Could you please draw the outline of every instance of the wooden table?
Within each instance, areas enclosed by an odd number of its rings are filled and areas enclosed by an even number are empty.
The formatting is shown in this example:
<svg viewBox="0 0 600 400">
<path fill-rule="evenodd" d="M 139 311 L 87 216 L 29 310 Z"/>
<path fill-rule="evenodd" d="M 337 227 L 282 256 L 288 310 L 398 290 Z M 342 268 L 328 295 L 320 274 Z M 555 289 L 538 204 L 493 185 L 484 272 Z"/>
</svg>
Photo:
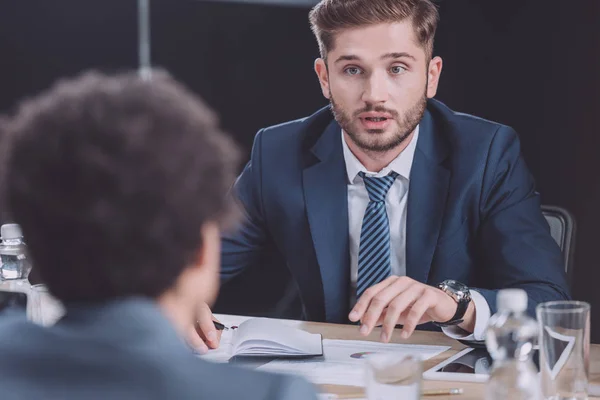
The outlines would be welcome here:
<svg viewBox="0 0 600 400">
<path fill-rule="evenodd" d="M 417 331 L 407 340 L 400 339 L 398 329 L 392 336 L 391 343 L 425 344 L 451 346 L 449 350 L 436 357 L 424 362 L 424 371 L 455 354 L 466 347 L 460 343 L 438 332 L 431 332 Z M 380 328 L 375 329 L 369 337 L 365 338 L 358 332 L 358 327 L 351 325 L 342 325 L 308 322 L 301 322 L 299 327 L 309 332 L 322 334 L 324 338 L 331 339 L 362 340 L 369 340 L 378 341 L 380 333 Z M 460 387 L 464 389 L 464 395 L 426 397 L 428 399 L 445 399 L 452 400 L 483 399 L 484 393 L 484 384 L 478 383 L 448 382 L 423 380 L 423 389 L 439 389 L 455 387 Z M 600 345 L 591 345 L 590 352 L 590 382 L 600 384 Z M 322 388 L 325 393 L 346 394 L 356 394 L 363 393 L 363 389 L 356 387 L 327 385 Z"/>
</svg>

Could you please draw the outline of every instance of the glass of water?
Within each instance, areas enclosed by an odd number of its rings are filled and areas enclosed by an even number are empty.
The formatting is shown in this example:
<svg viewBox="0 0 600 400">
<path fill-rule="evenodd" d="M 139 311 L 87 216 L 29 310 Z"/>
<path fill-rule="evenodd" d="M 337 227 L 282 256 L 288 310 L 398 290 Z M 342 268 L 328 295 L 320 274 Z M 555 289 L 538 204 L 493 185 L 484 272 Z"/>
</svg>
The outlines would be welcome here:
<svg viewBox="0 0 600 400">
<path fill-rule="evenodd" d="M 416 400 L 420 399 L 421 391 L 422 369 L 422 360 L 416 356 L 402 354 L 388 353 L 378 353 L 367 357 L 366 362 L 366 394 L 368 400 L 382 400 L 393 399 Z"/>
<path fill-rule="evenodd" d="M 47 326 L 53 325 L 55 323 L 64 315 L 64 309 L 60 301 L 53 297 L 49 292 L 46 286 L 41 284 L 31 286 L 30 297 L 31 307 L 30 314 L 30 319 L 34 322 L 40 325 Z"/>
<path fill-rule="evenodd" d="M 540 349 L 540 375 L 542 391 L 545 399 L 560 400 L 576 400 L 588 399 L 589 358 L 590 336 L 590 305 L 584 302 L 574 301 L 557 301 L 538 304 L 536 311 L 540 329 L 539 345 Z"/>
</svg>

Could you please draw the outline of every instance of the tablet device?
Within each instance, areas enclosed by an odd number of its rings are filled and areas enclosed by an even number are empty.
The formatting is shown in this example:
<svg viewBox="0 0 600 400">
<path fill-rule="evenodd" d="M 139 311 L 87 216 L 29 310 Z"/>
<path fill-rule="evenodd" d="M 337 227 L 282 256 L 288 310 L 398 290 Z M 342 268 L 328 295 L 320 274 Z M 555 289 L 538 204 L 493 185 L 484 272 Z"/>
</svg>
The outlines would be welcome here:
<svg viewBox="0 0 600 400">
<path fill-rule="evenodd" d="M 476 348 L 467 348 L 430 369 L 424 372 L 423 377 L 425 379 L 448 381 L 471 382 L 486 382 L 491 371 L 493 361 L 486 349 Z M 533 354 L 533 360 L 537 369 L 539 364 L 538 359 L 538 352 L 536 349 Z"/>
</svg>

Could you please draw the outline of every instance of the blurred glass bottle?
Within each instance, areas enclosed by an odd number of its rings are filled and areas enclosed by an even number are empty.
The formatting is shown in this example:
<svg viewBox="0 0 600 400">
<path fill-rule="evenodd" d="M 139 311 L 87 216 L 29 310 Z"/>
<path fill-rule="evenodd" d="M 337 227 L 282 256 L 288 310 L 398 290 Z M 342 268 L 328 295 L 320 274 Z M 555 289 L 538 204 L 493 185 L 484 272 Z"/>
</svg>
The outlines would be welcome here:
<svg viewBox="0 0 600 400">
<path fill-rule="evenodd" d="M 532 360 L 532 355 L 538 331 L 536 321 L 526 314 L 528 299 L 527 293 L 520 289 L 505 289 L 499 291 L 497 297 L 498 312 L 490 318 L 486 339 L 486 346 L 493 360 L 492 372 L 486 386 L 485 400 L 536 400 L 541 399 L 540 384 L 536 368 Z"/>
<path fill-rule="evenodd" d="M 0 245 L 0 289 L 4 290 L 29 292 L 29 285 L 28 277 L 31 270 L 31 264 L 27 255 L 27 251 L 21 228 L 18 224 L 5 224 L 0 227 L 0 234 L 2 241 Z"/>
</svg>

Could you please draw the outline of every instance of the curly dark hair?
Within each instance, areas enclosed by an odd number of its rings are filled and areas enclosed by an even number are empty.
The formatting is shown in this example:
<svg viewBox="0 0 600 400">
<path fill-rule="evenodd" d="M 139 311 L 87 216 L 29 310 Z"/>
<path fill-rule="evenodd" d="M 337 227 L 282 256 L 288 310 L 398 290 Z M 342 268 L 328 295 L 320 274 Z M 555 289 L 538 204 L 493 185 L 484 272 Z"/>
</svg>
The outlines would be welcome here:
<svg viewBox="0 0 600 400">
<path fill-rule="evenodd" d="M 234 212 L 227 194 L 234 180 L 239 151 L 233 142 L 219 130 L 216 115 L 198 98 L 164 72 L 155 70 L 150 81 L 130 72 L 110 76 L 93 71 L 72 79 L 60 81 L 49 90 L 24 102 L 9 121 L 5 183 L 5 198 L 10 217 L 21 225 L 34 267 L 55 297 L 66 302 L 93 302 L 134 295 L 156 298 L 173 285 L 183 270 L 194 262 L 201 247 L 201 226 L 208 221 L 223 224 Z"/>
</svg>

